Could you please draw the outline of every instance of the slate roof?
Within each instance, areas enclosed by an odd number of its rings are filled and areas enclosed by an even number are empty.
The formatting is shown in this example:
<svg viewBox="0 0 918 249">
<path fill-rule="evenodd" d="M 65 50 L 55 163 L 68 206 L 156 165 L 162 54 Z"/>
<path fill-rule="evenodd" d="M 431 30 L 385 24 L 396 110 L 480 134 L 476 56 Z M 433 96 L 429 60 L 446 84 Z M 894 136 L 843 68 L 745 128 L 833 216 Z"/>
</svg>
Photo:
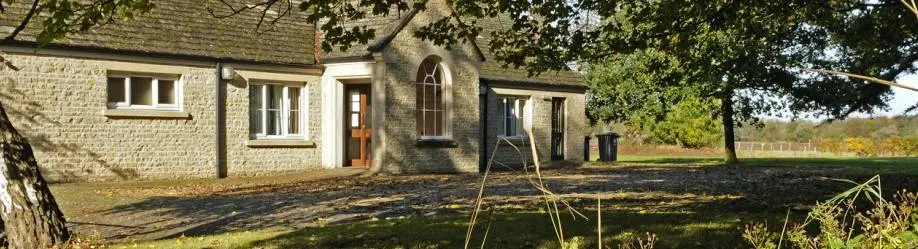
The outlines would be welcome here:
<svg viewBox="0 0 918 249">
<path fill-rule="evenodd" d="M 343 51 L 339 47 L 335 47 L 331 52 L 326 53 L 319 48 L 321 56 L 320 57 L 324 59 L 344 58 L 349 57 L 365 57 L 369 58 L 369 53 L 368 48 L 374 46 L 381 45 L 380 49 L 386 45 L 404 26 L 409 21 L 419 12 L 415 10 L 399 12 L 398 10 L 393 8 L 388 15 L 384 16 L 380 15 L 369 15 L 365 18 L 360 20 L 346 22 L 342 25 L 345 29 L 349 29 L 353 27 L 362 26 L 375 30 L 375 37 L 371 39 L 369 44 L 357 44 Z M 317 31 L 321 39 L 324 39 L 321 31 Z"/>
<path fill-rule="evenodd" d="M 479 20 L 479 24 L 483 25 L 485 29 L 475 42 L 485 59 L 480 70 L 480 77 L 485 80 L 512 84 L 529 83 L 564 86 L 587 87 L 583 75 L 574 71 L 554 71 L 544 72 L 537 76 L 529 77 L 526 69 L 504 68 L 502 64 L 493 57 L 489 50 L 490 31 L 504 28 L 497 19 L 489 19 L 485 20 Z M 376 38 L 369 44 L 357 45 L 343 51 L 336 47 L 332 52 L 322 55 L 323 60 L 334 60 L 338 58 L 355 57 L 369 59 L 368 49 L 378 51 L 388 44 L 387 40 L 399 32 L 406 22 L 414 17 L 415 11 L 399 13 L 393 11 L 389 16 L 375 16 L 345 24 L 345 27 L 364 26 L 376 29 Z"/>
<path fill-rule="evenodd" d="M 491 31 L 503 29 L 510 25 L 509 21 L 502 22 L 496 18 L 478 20 L 478 24 L 484 27 L 476 42 L 486 59 L 482 64 L 480 72 L 480 77 L 487 80 L 511 82 L 527 82 L 554 85 L 587 86 L 583 75 L 574 71 L 547 71 L 533 77 L 528 76 L 528 71 L 524 68 L 520 68 L 504 67 L 502 63 L 495 59 L 488 46 L 491 40 Z"/>
<path fill-rule="evenodd" d="M 157 6 L 149 13 L 138 16 L 131 20 L 122 20 L 56 41 L 52 45 L 96 48 L 128 52 L 173 54 L 269 63 L 316 65 L 316 54 L 322 54 L 316 46 L 316 26 L 305 21 L 305 15 L 294 6 L 289 16 L 282 18 L 271 31 L 255 31 L 260 11 L 248 11 L 238 15 L 222 19 L 211 16 L 206 10 L 210 6 L 220 14 L 228 13 L 229 9 L 216 0 L 152 0 Z M 485 59 L 480 70 L 481 79 L 511 83 L 529 83 L 586 87 L 582 74 L 573 71 L 545 72 L 535 77 L 529 77 L 525 69 L 504 68 L 493 56 L 488 49 L 490 30 L 504 28 L 501 22 L 493 20 L 478 20 L 486 29 L 475 41 Z M 365 26 L 376 30 L 376 37 L 371 44 L 357 45 L 343 51 L 337 49 L 320 57 L 327 58 L 365 57 L 369 60 L 367 48 L 380 49 L 388 45 L 387 40 L 397 34 L 417 12 L 413 11 L 399 13 L 394 11 L 389 16 L 373 16 L 344 25 L 348 27 Z M 0 17 L 0 33 L 9 34 L 27 12 L 29 5 L 28 1 L 17 1 L 11 4 L 5 4 L 6 11 Z M 31 25 L 17 37 L 17 41 L 33 42 L 39 31 L 40 16 L 36 16 Z"/>
<path fill-rule="evenodd" d="M 120 20 L 83 33 L 71 35 L 66 39 L 55 41 L 52 45 L 98 48 L 129 52 L 187 55 L 269 63 L 315 65 L 315 25 L 307 23 L 303 14 L 295 6 L 290 15 L 281 19 L 273 30 L 265 32 L 255 32 L 259 11 L 252 10 L 236 16 L 220 19 L 213 17 L 207 10 L 208 6 L 214 7 L 218 14 L 228 13 L 229 9 L 215 0 L 153 0 L 156 6 L 150 13 L 138 16 L 131 20 Z M 18 25 L 30 6 L 30 1 L 16 1 L 11 4 L 5 4 L 6 10 L 0 17 L 0 32 L 6 36 Z M 40 16 L 35 16 L 31 25 L 17 37 L 17 41 L 34 42 L 39 31 Z"/>
</svg>

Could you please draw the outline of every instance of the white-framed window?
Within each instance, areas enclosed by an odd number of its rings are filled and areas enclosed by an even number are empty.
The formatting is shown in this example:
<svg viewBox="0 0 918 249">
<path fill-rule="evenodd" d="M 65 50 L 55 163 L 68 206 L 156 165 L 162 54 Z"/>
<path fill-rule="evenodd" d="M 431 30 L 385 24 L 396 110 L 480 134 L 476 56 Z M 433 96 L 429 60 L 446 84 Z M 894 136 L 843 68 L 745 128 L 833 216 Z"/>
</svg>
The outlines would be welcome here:
<svg viewBox="0 0 918 249">
<path fill-rule="evenodd" d="M 501 127 L 502 131 L 501 135 L 505 137 L 522 137 L 529 126 L 529 115 L 531 115 L 531 108 L 529 104 L 528 97 L 506 96 L 500 98 L 501 108 Z"/>
<path fill-rule="evenodd" d="M 439 57 L 431 56 L 422 61 L 418 70 L 415 84 L 416 88 L 416 119 L 417 135 L 419 139 L 424 140 L 449 139 L 449 124 L 448 120 L 449 102 L 447 99 L 449 95 L 449 81 L 447 68 L 445 68 Z"/>
<path fill-rule="evenodd" d="M 269 139 L 273 138 L 284 139 L 305 138 L 306 119 L 304 109 L 305 109 L 306 97 L 305 88 L 301 85 L 278 84 L 264 83 L 251 83 L 249 87 L 250 111 L 250 132 L 257 138 L 264 138 Z"/>
<path fill-rule="evenodd" d="M 180 111 L 182 99 L 182 82 L 178 76 L 172 77 L 137 74 L 112 74 L 107 77 L 107 107 L 110 109 L 148 109 Z"/>
</svg>

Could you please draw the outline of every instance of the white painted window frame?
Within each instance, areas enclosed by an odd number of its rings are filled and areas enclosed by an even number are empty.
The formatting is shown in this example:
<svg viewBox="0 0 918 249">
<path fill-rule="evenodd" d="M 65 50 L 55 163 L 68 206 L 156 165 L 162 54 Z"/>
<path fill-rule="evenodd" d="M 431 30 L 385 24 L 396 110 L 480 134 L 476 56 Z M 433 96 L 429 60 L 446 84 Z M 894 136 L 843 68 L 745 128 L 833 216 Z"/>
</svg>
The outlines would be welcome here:
<svg viewBox="0 0 918 249">
<path fill-rule="evenodd" d="M 443 61 L 439 61 L 436 65 L 442 75 L 441 82 L 428 83 L 424 81 L 426 79 L 416 79 L 415 84 L 440 86 L 439 87 L 442 92 L 440 101 L 442 104 L 439 109 L 442 119 L 441 121 L 442 135 L 436 136 L 418 136 L 418 139 L 424 141 L 445 141 L 452 140 L 452 118 L 451 120 L 452 110 L 451 106 L 452 98 L 452 83 L 451 70 Z M 423 119 L 426 121 L 426 113 L 427 109 L 422 110 Z M 423 65 L 418 65 L 418 70 L 423 70 Z M 416 96 L 415 100 L 418 101 L 418 97 Z M 419 126 L 423 124 L 415 124 Z"/>
<path fill-rule="evenodd" d="M 183 111 L 183 77 L 164 77 L 160 75 L 154 75 L 139 73 L 119 73 L 117 74 L 109 74 L 106 78 L 106 89 L 109 85 L 108 78 L 120 78 L 124 79 L 124 102 L 108 102 L 107 90 L 106 93 L 106 102 L 108 109 L 141 110 Z M 152 78 L 151 88 L 152 86 L 152 105 L 136 105 L 131 103 L 131 79 L 135 77 Z M 159 104 L 159 80 L 166 80 L 173 81 L 173 92 L 175 100 L 175 104 Z"/>
<path fill-rule="evenodd" d="M 250 131 L 251 134 L 254 134 L 255 139 L 306 139 L 309 134 L 307 125 L 308 121 L 307 109 L 308 105 L 307 97 L 309 93 L 307 85 L 292 84 L 256 82 L 248 84 L 251 92 L 255 87 L 260 88 L 261 94 L 261 131 Z M 281 117 L 280 135 L 267 135 L 267 122 L 268 102 L 267 93 L 268 85 L 278 86 L 282 87 L 282 101 L 280 109 Z M 298 124 L 300 133 L 293 134 L 289 133 L 289 122 L 291 109 L 290 107 L 289 88 L 300 88 L 299 105 L 299 120 Z M 248 107 L 250 118 L 252 112 L 255 111 L 251 105 Z"/>
<path fill-rule="evenodd" d="M 501 104 L 500 113 L 501 120 L 500 122 L 501 132 L 498 136 L 499 138 L 520 139 L 525 139 L 524 133 L 532 127 L 531 118 L 533 114 L 532 102 L 531 97 L 525 96 L 500 96 L 499 100 Z M 508 135 L 507 126 L 507 122 L 508 118 L 506 109 L 512 105 L 508 105 L 508 101 L 512 101 L 513 113 L 515 115 L 517 122 L 522 122 L 522 127 L 518 124 L 513 126 L 514 128 L 513 134 Z M 521 100 L 525 100 L 525 104 L 520 104 Z M 519 110 L 523 110 L 521 115 Z"/>
</svg>

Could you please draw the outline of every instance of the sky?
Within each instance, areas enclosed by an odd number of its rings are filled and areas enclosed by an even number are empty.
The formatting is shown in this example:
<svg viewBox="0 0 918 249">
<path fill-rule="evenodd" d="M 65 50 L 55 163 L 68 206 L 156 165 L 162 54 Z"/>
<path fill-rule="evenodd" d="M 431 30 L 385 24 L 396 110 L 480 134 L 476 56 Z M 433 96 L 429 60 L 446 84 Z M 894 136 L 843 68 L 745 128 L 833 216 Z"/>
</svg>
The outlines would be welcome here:
<svg viewBox="0 0 918 249">
<path fill-rule="evenodd" d="M 879 115 L 890 116 L 901 115 L 905 110 L 913 105 L 918 104 L 918 92 L 900 88 L 894 87 L 893 86 L 894 96 L 890 103 L 891 110 L 877 113 Z M 918 75 L 913 75 L 903 76 L 896 82 L 908 86 L 918 87 Z M 868 115 L 859 114 L 858 116 L 866 117 Z"/>
<path fill-rule="evenodd" d="M 889 103 L 890 109 L 885 111 L 879 110 L 873 114 L 857 113 L 852 114 L 850 117 L 864 118 L 888 116 L 899 116 L 903 114 L 906 109 L 918 103 L 918 92 L 900 88 L 892 87 L 894 94 Z M 918 87 L 918 75 L 906 75 L 898 79 L 896 83 L 914 87 Z M 775 120 L 782 120 L 787 121 L 791 119 L 789 112 L 784 112 L 780 115 L 770 115 L 760 116 L 760 118 Z M 825 117 L 802 116 L 804 117 L 797 117 L 802 120 L 808 120 L 818 122 L 825 121 Z M 911 114 L 918 114 L 918 109 Z"/>
</svg>

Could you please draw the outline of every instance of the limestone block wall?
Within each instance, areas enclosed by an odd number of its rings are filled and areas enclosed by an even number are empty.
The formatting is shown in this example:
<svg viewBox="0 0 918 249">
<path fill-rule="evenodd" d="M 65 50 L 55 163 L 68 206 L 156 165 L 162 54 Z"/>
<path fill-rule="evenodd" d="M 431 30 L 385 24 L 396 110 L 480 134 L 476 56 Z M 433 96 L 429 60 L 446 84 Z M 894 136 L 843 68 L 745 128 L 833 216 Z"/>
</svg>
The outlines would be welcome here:
<svg viewBox="0 0 918 249">
<path fill-rule="evenodd" d="M 226 109 L 227 141 L 227 164 L 229 176 L 273 174 L 308 169 L 316 169 L 321 168 L 321 138 L 320 134 L 321 124 L 321 96 L 319 76 L 298 74 L 280 73 L 269 73 L 241 70 L 238 77 L 227 84 L 227 105 Z M 253 138 L 250 131 L 249 105 L 248 88 L 250 82 L 279 83 L 301 86 L 304 94 L 308 93 L 308 100 L 306 112 L 307 125 L 303 129 L 307 131 L 307 141 L 314 143 L 318 146 L 307 148 L 293 147 L 256 148 L 247 146 L 247 142 Z"/>
<path fill-rule="evenodd" d="M 478 172 L 479 138 L 479 107 L 478 86 L 480 59 L 471 44 L 455 45 L 449 50 L 414 37 L 414 30 L 448 15 L 450 8 L 442 1 L 428 1 L 427 11 L 420 12 L 395 38 L 383 52 L 384 59 L 387 65 L 385 74 L 386 94 L 386 122 L 385 127 L 387 135 L 385 158 L 382 168 L 385 172 L 396 173 L 449 172 Z M 451 121 L 452 138 L 455 143 L 455 147 L 427 147 L 417 146 L 415 107 L 416 101 L 415 82 L 419 64 L 430 55 L 438 55 L 449 69 L 452 80 L 451 90 L 445 92 L 452 98 Z"/>
<path fill-rule="evenodd" d="M 215 178 L 215 126 L 215 70 L 213 66 L 178 66 L 167 63 L 143 63 L 24 54 L 7 54 L 6 57 L 22 70 L 0 69 L 0 99 L 18 130 L 29 138 L 44 176 L 52 182 L 67 182 L 173 178 Z M 318 143 L 319 104 L 318 76 L 298 74 L 267 74 L 240 70 L 240 75 L 251 75 L 230 82 L 226 89 L 227 170 L 230 176 L 265 174 L 320 167 L 319 150 L 315 148 L 250 148 L 245 145 L 249 139 L 248 78 L 276 79 L 303 82 L 309 94 L 308 127 L 311 142 Z M 188 118 L 105 117 L 108 72 L 113 70 L 142 73 L 180 74 L 183 88 L 182 109 L 189 114 Z"/>
<path fill-rule="evenodd" d="M 211 68 L 179 67 L 168 67 L 182 75 L 184 90 L 184 110 L 190 113 L 190 119 L 111 118 L 102 115 L 106 108 L 107 69 L 119 63 L 109 61 L 28 55 L 9 54 L 7 58 L 22 70 L 0 69 L 0 99 L 18 130 L 29 138 L 44 176 L 50 181 L 84 181 L 121 180 L 151 178 L 179 178 L 210 177 L 214 175 L 214 92 L 212 88 L 215 76 Z"/>
<path fill-rule="evenodd" d="M 558 97 L 565 98 L 566 111 L 565 148 L 565 161 L 583 161 L 583 139 L 588 133 L 588 121 L 585 115 L 585 104 L 584 94 L 533 90 L 503 89 L 490 88 L 488 93 L 487 147 L 488 158 L 493 153 L 496 143 L 503 132 L 502 125 L 503 111 L 500 98 L 504 96 L 527 97 L 532 107 L 531 115 L 532 129 L 540 163 L 551 161 L 551 150 L 552 104 L 551 97 Z M 520 153 L 506 142 L 502 142 L 497 148 L 496 161 L 513 166 L 521 166 Z M 508 139 L 522 151 L 527 163 L 532 164 L 530 141 L 527 137 L 520 139 Z"/>
</svg>

